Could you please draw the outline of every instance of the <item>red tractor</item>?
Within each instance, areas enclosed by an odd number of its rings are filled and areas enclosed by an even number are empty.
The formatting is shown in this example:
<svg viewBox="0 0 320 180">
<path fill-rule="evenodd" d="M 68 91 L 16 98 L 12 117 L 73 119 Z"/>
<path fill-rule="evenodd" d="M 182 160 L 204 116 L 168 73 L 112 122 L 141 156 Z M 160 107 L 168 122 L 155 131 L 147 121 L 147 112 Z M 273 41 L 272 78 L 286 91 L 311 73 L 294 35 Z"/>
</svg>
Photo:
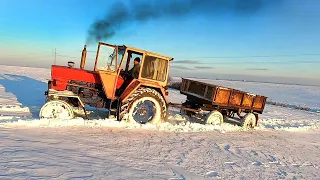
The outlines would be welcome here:
<svg viewBox="0 0 320 180">
<path fill-rule="evenodd" d="M 165 56 L 128 46 L 123 45 L 119 46 L 99 42 L 93 71 L 83 69 L 85 68 L 87 50 L 85 45 L 82 54 L 80 68 L 74 68 L 71 61 L 68 66 L 52 65 L 51 72 L 51 78 L 48 82 L 48 89 L 45 93 L 46 97 L 46 102 L 41 109 L 39 114 L 40 118 L 67 119 L 75 118 L 74 109 L 79 108 L 83 109 L 87 117 L 85 104 L 92 107 L 109 109 L 107 116 L 111 114 L 116 116 L 119 121 L 136 122 L 144 124 L 148 122 L 153 123 L 160 123 L 164 121 L 167 115 L 168 101 L 167 95 L 168 95 L 167 86 L 170 62 L 174 59 L 173 58 Z M 140 66 L 135 67 L 139 70 L 138 76 L 134 77 L 129 72 L 133 60 L 138 57 L 140 58 Z"/>
</svg>

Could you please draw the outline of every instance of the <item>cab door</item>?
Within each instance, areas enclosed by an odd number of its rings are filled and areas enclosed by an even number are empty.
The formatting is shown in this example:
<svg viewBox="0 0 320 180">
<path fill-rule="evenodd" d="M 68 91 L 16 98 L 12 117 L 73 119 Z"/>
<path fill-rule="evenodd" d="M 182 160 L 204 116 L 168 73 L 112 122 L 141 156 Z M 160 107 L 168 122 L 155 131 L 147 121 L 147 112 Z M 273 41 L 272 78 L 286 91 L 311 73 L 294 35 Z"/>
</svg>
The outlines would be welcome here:
<svg viewBox="0 0 320 180">
<path fill-rule="evenodd" d="M 119 81 L 118 78 L 118 63 L 119 59 L 118 54 L 118 50 L 117 46 L 115 46 L 108 44 L 103 43 L 99 43 L 94 70 L 95 71 L 99 74 L 105 93 L 108 99 L 110 99 L 114 100 L 115 98 L 115 93 L 117 86 L 118 83 L 121 83 L 121 77 Z"/>
</svg>

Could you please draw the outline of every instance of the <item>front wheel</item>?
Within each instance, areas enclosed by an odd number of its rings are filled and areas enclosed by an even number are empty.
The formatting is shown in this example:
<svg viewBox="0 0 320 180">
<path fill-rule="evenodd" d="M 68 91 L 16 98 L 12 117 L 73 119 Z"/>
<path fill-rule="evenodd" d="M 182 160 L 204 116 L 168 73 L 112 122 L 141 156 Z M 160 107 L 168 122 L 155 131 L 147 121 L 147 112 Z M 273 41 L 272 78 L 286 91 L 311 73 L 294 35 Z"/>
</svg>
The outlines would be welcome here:
<svg viewBox="0 0 320 180">
<path fill-rule="evenodd" d="M 158 124 L 163 123 L 166 117 L 167 109 L 166 103 L 161 95 L 161 94 L 154 89 L 148 88 L 143 88 L 143 87 L 138 89 L 120 106 L 120 110 L 119 119 L 127 122 L 134 123 L 147 124 L 145 123 Z"/>
<path fill-rule="evenodd" d="M 41 109 L 39 115 L 40 119 L 44 118 L 49 119 L 71 119 L 74 117 L 74 113 L 72 107 L 67 102 L 60 100 L 50 100 L 52 101 L 48 101 Z"/>
</svg>

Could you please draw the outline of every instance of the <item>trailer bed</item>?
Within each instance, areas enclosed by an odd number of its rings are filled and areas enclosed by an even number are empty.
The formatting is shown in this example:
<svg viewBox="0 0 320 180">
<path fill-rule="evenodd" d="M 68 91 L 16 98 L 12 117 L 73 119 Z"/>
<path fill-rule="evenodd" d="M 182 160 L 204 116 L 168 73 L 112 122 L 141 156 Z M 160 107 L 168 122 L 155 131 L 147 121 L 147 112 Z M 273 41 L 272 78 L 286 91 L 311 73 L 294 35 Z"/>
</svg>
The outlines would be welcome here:
<svg viewBox="0 0 320 180">
<path fill-rule="evenodd" d="M 208 83 L 196 80 L 182 78 L 182 82 L 180 90 L 180 93 L 186 95 L 188 100 L 195 103 L 199 104 L 203 104 L 210 105 L 214 108 L 223 109 L 227 109 L 233 111 L 238 111 L 240 110 L 246 112 L 255 112 L 261 114 L 264 109 L 267 97 L 265 96 L 255 94 L 235 89 L 213 84 Z"/>
</svg>

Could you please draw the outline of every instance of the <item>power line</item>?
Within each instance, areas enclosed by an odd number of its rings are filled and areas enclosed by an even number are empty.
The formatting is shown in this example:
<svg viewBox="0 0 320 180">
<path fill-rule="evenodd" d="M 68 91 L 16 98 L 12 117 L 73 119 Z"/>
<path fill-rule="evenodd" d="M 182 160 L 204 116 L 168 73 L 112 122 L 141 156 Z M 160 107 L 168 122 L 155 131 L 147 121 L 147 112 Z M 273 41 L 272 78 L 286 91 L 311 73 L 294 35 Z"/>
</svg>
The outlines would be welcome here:
<svg viewBox="0 0 320 180">
<path fill-rule="evenodd" d="M 96 53 L 96 51 L 92 50 L 87 50 L 87 53 Z M 79 52 L 83 52 L 81 51 L 76 51 Z"/>
<path fill-rule="evenodd" d="M 74 59 L 79 59 L 80 61 L 81 57 L 77 57 L 65 55 L 61 55 L 57 53 L 58 58 L 59 57 L 62 57 Z M 86 58 L 86 60 L 96 61 L 95 60 L 95 59 L 90 58 Z"/>
<path fill-rule="evenodd" d="M 49 56 L 45 56 L 31 57 L 21 57 L 23 56 L 19 57 L 8 57 L 6 56 L 0 57 L 0 59 L 48 59 L 46 58 L 50 57 L 50 54 Z"/>
<path fill-rule="evenodd" d="M 271 55 L 255 55 L 239 56 L 214 56 L 198 57 L 192 57 L 192 59 L 198 59 L 196 58 L 203 59 L 215 59 L 220 58 L 218 59 L 226 58 L 230 59 L 235 58 L 259 58 L 276 57 L 289 57 L 306 56 L 320 56 L 320 54 L 316 53 L 312 54 L 279 54 L 275 55 L 277 54 Z M 179 59 L 183 59 L 185 58 L 181 58 Z"/>
<path fill-rule="evenodd" d="M 226 58 L 259 58 L 276 57 L 289 57 L 306 56 L 320 56 L 320 53 L 303 53 L 299 54 L 282 54 L 264 55 L 255 55 L 237 56 L 208 56 L 200 57 L 202 56 L 196 57 L 198 56 L 192 57 L 191 58 L 193 59 L 197 59 L 197 58 L 201 59 L 205 59 Z M 96 51 L 91 51 L 87 50 L 87 53 L 96 53 Z M 181 57 L 178 59 L 184 59 L 186 58 Z M 81 51 L 76 51 L 79 52 L 83 52 Z M 191 57 L 187 57 L 189 58 Z"/>
<path fill-rule="evenodd" d="M 262 55 L 255 55 L 237 56 L 203 56 L 185 57 L 175 57 L 176 61 L 178 59 L 182 60 L 183 59 L 206 59 L 231 58 L 229 59 L 236 58 L 259 58 L 278 57 L 288 57 L 307 56 L 320 56 L 320 53 L 302 53 L 298 54 L 280 54 Z M 25 53 L 21 56 L 33 55 L 37 56 L 37 52 L 27 52 L 29 53 Z M 53 54 L 54 54 L 66 57 L 70 55 L 64 55 L 56 52 L 56 48 L 55 47 Z M 88 52 L 92 53 L 96 53 L 96 51 L 89 51 L 88 49 L 87 54 Z M 11 54 L 12 56 L 16 56 L 18 54 Z M 75 57 L 69 56 L 72 58 L 77 58 L 79 57 Z M 5 56 L 10 56 L 10 54 L 9 54 Z"/>
<path fill-rule="evenodd" d="M 66 55 L 63 55 L 57 54 L 57 56 L 62 57 L 72 58 L 75 59 L 79 59 L 79 57 L 75 57 Z"/>
<path fill-rule="evenodd" d="M 30 52 L 32 53 L 28 53 L 18 54 L 20 53 L 12 54 L 5 54 L 5 57 L 9 57 L 7 58 L 13 57 L 17 57 L 18 55 L 21 56 L 31 58 L 35 58 L 33 57 L 38 58 L 36 57 L 47 55 L 47 56 L 52 55 L 53 52 L 49 53 L 51 52 L 40 53 L 32 52 L 34 53 Z"/>
<path fill-rule="evenodd" d="M 282 60 L 276 61 L 228 61 L 222 62 L 212 61 L 208 62 L 208 61 L 205 62 L 197 60 L 176 60 L 172 62 L 172 63 L 176 65 L 185 65 L 189 64 L 200 65 L 221 65 L 238 64 L 320 64 L 320 61 L 280 61 Z"/>
<path fill-rule="evenodd" d="M 215 65 L 222 64 L 229 64 L 238 63 L 249 64 L 266 63 L 264 64 L 277 63 L 288 64 L 292 63 L 313 64 L 319 64 L 320 62 L 315 60 L 313 61 L 292 60 L 288 61 L 273 61 L 275 60 L 269 61 L 228 61 L 222 62 L 212 61 L 208 62 L 209 59 L 231 59 L 252 58 L 256 58 L 277 57 L 287 57 L 308 56 L 320 56 L 320 54 L 318 53 L 302 53 L 300 54 L 285 54 L 263 55 L 259 55 L 237 56 L 218 56 L 196 57 L 188 57 L 191 59 L 175 58 L 174 62 L 172 63 L 179 64 L 199 64 L 197 65 L 204 64 L 217 64 Z M 57 57 L 61 57 L 75 59 L 80 59 L 80 53 L 78 57 L 57 53 L 56 47 L 51 55 L 55 56 L 54 57 L 54 64 L 56 64 L 57 58 Z M 34 53 L 28 52 L 29 53 L 25 53 L 25 55 L 21 55 L 21 57 L 16 57 L 14 58 L 21 59 L 27 59 L 28 57 L 24 57 L 30 55 L 34 57 L 30 57 L 36 59 L 41 58 L 45 58 L 43 55 L 39 56 Z M 11 58 L 6 55 L 6 57 L 0 57 L 0 59 Z M 88 58 L 88 60 L 95 60 L 95 58 Z M 94 52 L 96 51 L 92 51 L 90 52 Z M 201 60 L 198 59 L 203 59 Z"/>
</svg>

